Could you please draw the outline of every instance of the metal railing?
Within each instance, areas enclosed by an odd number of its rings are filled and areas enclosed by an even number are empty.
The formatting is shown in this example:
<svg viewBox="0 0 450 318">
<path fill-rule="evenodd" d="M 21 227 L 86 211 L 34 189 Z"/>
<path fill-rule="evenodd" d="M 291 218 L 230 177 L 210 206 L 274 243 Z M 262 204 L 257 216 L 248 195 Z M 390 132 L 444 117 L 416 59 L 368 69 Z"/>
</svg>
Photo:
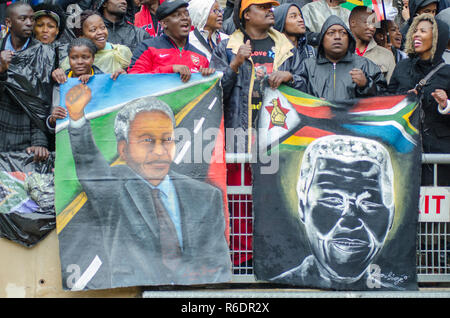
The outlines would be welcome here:
<svg viewBox="0 0 450 318">
<path fill-rule="evenodd" d="M 229 204 L 230 222 L 230 252 L 233 263 L 233 282 L 255 283 L 256 281 L 253 275 L 252 258 L 252 250 L 248 247 L 251 243 L 252 237 L 253 214 L 252 213 L 252 186 L 244 185 L 244 166 L 251 161 L 251 156 L 244 154 L 226 154 L 226 159 L 227 163 L 237 163 L 241 165 L 241 186 L 227 186 Z M 444 222 L 419 222 L 417 237 L 417 270 L 419 282 L 435 283 L 446 282 L 450 282 L 450 223 Z M 434 172 L 433 186 L 437 188 L 437 173 L 439 165 L 450 164 L 450 154 L 422 154 L 422 164 L 432 164 Z M 239 260 L 248 260 L 239 263 Z"/>
<path fill-rule="evenodd" d="M 442 282 L 450 282 L 450 223 L 446 222 L 419 222 L 417 237 L 417 270 L 419 282 L 431 282 L 435 283 Z M 422 164 L 431 164 L 433 167 L 433 187 L 438 187 L 438 177 L 439 165 L 450 164 L 450 154 L 422 154 Z"/>
</svg>

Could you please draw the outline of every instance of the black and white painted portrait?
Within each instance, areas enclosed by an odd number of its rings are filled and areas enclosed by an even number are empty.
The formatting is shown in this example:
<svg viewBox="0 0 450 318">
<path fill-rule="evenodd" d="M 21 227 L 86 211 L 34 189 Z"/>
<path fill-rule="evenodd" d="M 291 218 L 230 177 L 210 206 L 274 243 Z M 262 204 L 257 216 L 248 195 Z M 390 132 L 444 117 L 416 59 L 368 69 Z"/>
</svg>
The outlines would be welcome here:
<svg viewBox="0 0 450 318">
<path fill-rule="evenodd" d="M 371 270 L 392 226 L 395 211 L 394 204 L 394 176 L 389 151 L 380 143 L 372 139 L 342 135 L 333 135 L 316 139 L 306 148 L 300 168 L 297 186 L 298 202 L 298 216 L 304 227 L 311 254 L 305 258 L 299 260 L 298 266 L 279 274 L 270 280 L 279 282 L 295 282 L 300 284 L 330 288 L 368 281 Z"/>
</svg>

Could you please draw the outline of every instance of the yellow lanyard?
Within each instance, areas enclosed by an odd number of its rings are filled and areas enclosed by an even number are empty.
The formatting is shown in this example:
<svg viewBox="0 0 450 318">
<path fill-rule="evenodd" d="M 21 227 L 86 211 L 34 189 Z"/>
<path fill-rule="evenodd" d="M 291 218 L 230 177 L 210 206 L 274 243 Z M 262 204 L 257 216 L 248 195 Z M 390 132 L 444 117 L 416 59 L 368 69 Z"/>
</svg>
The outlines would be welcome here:
<svg viewBox="0 0 450 318">
<path fill-rule="evenodd" d="M 68 77 L 68 78 L 72 78 L 73 73 L 72 69 L 70 72 L 69 70 Z M 94 71 L 92 67 L 91 69 L 91 74 L 89 75 L 94 75 Z"/>
</svg>

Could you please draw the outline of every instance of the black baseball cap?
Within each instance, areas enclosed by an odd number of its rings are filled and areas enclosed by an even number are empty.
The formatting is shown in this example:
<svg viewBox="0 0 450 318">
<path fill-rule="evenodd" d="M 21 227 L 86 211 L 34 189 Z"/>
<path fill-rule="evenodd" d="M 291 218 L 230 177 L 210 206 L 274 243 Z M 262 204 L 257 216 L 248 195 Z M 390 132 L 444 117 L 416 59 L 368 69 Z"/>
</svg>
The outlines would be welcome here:
<svg viewBox="0 0 450 318">
<path fill-rule="evenodd" d="M 160 21 L 171 14 L 179 8 L 182 7 L 186 7 L 190 4 L 184 0 L 167 0 L 160 4 L 156 12 L 156 16 L 159 21 Z"/>
</svg>

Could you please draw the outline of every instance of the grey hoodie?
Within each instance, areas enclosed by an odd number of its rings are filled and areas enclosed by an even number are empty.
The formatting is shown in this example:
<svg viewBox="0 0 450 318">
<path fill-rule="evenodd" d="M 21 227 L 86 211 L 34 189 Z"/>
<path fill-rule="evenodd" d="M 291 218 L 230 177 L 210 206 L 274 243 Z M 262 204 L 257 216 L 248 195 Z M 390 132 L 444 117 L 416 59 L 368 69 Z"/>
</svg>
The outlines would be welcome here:
<svg viewBox="0 0 450 318">
<path fill-rule="evenodd" d="M 325 22 L 322 27 L 319 38 L 318 55 L 303 61 L 301 66 L 300 75 L 303 79 L 304 86 L 302 88 L 303 92 L 341 104 L 355 98 L 374 96 L 383 94 L 386 88 L 386 81 L 379 67 L 374 63 L 366 58 L 354 54 L 356 42 L 350 31 L 345 24 L 339 17 L 332 15 Z M 323 41 L 326 32 L 332 25 L 341 25 L 347 31 L 349 38 L 349 43 L 346 55 L 341 60 L 336 63 L 331 62 L 324 54 Z M 361 88 L 356 86 L 349 73 L 354 68 L 362 70 L 367 78 L 367 83 L 365 87 Z"/>
</svg>

